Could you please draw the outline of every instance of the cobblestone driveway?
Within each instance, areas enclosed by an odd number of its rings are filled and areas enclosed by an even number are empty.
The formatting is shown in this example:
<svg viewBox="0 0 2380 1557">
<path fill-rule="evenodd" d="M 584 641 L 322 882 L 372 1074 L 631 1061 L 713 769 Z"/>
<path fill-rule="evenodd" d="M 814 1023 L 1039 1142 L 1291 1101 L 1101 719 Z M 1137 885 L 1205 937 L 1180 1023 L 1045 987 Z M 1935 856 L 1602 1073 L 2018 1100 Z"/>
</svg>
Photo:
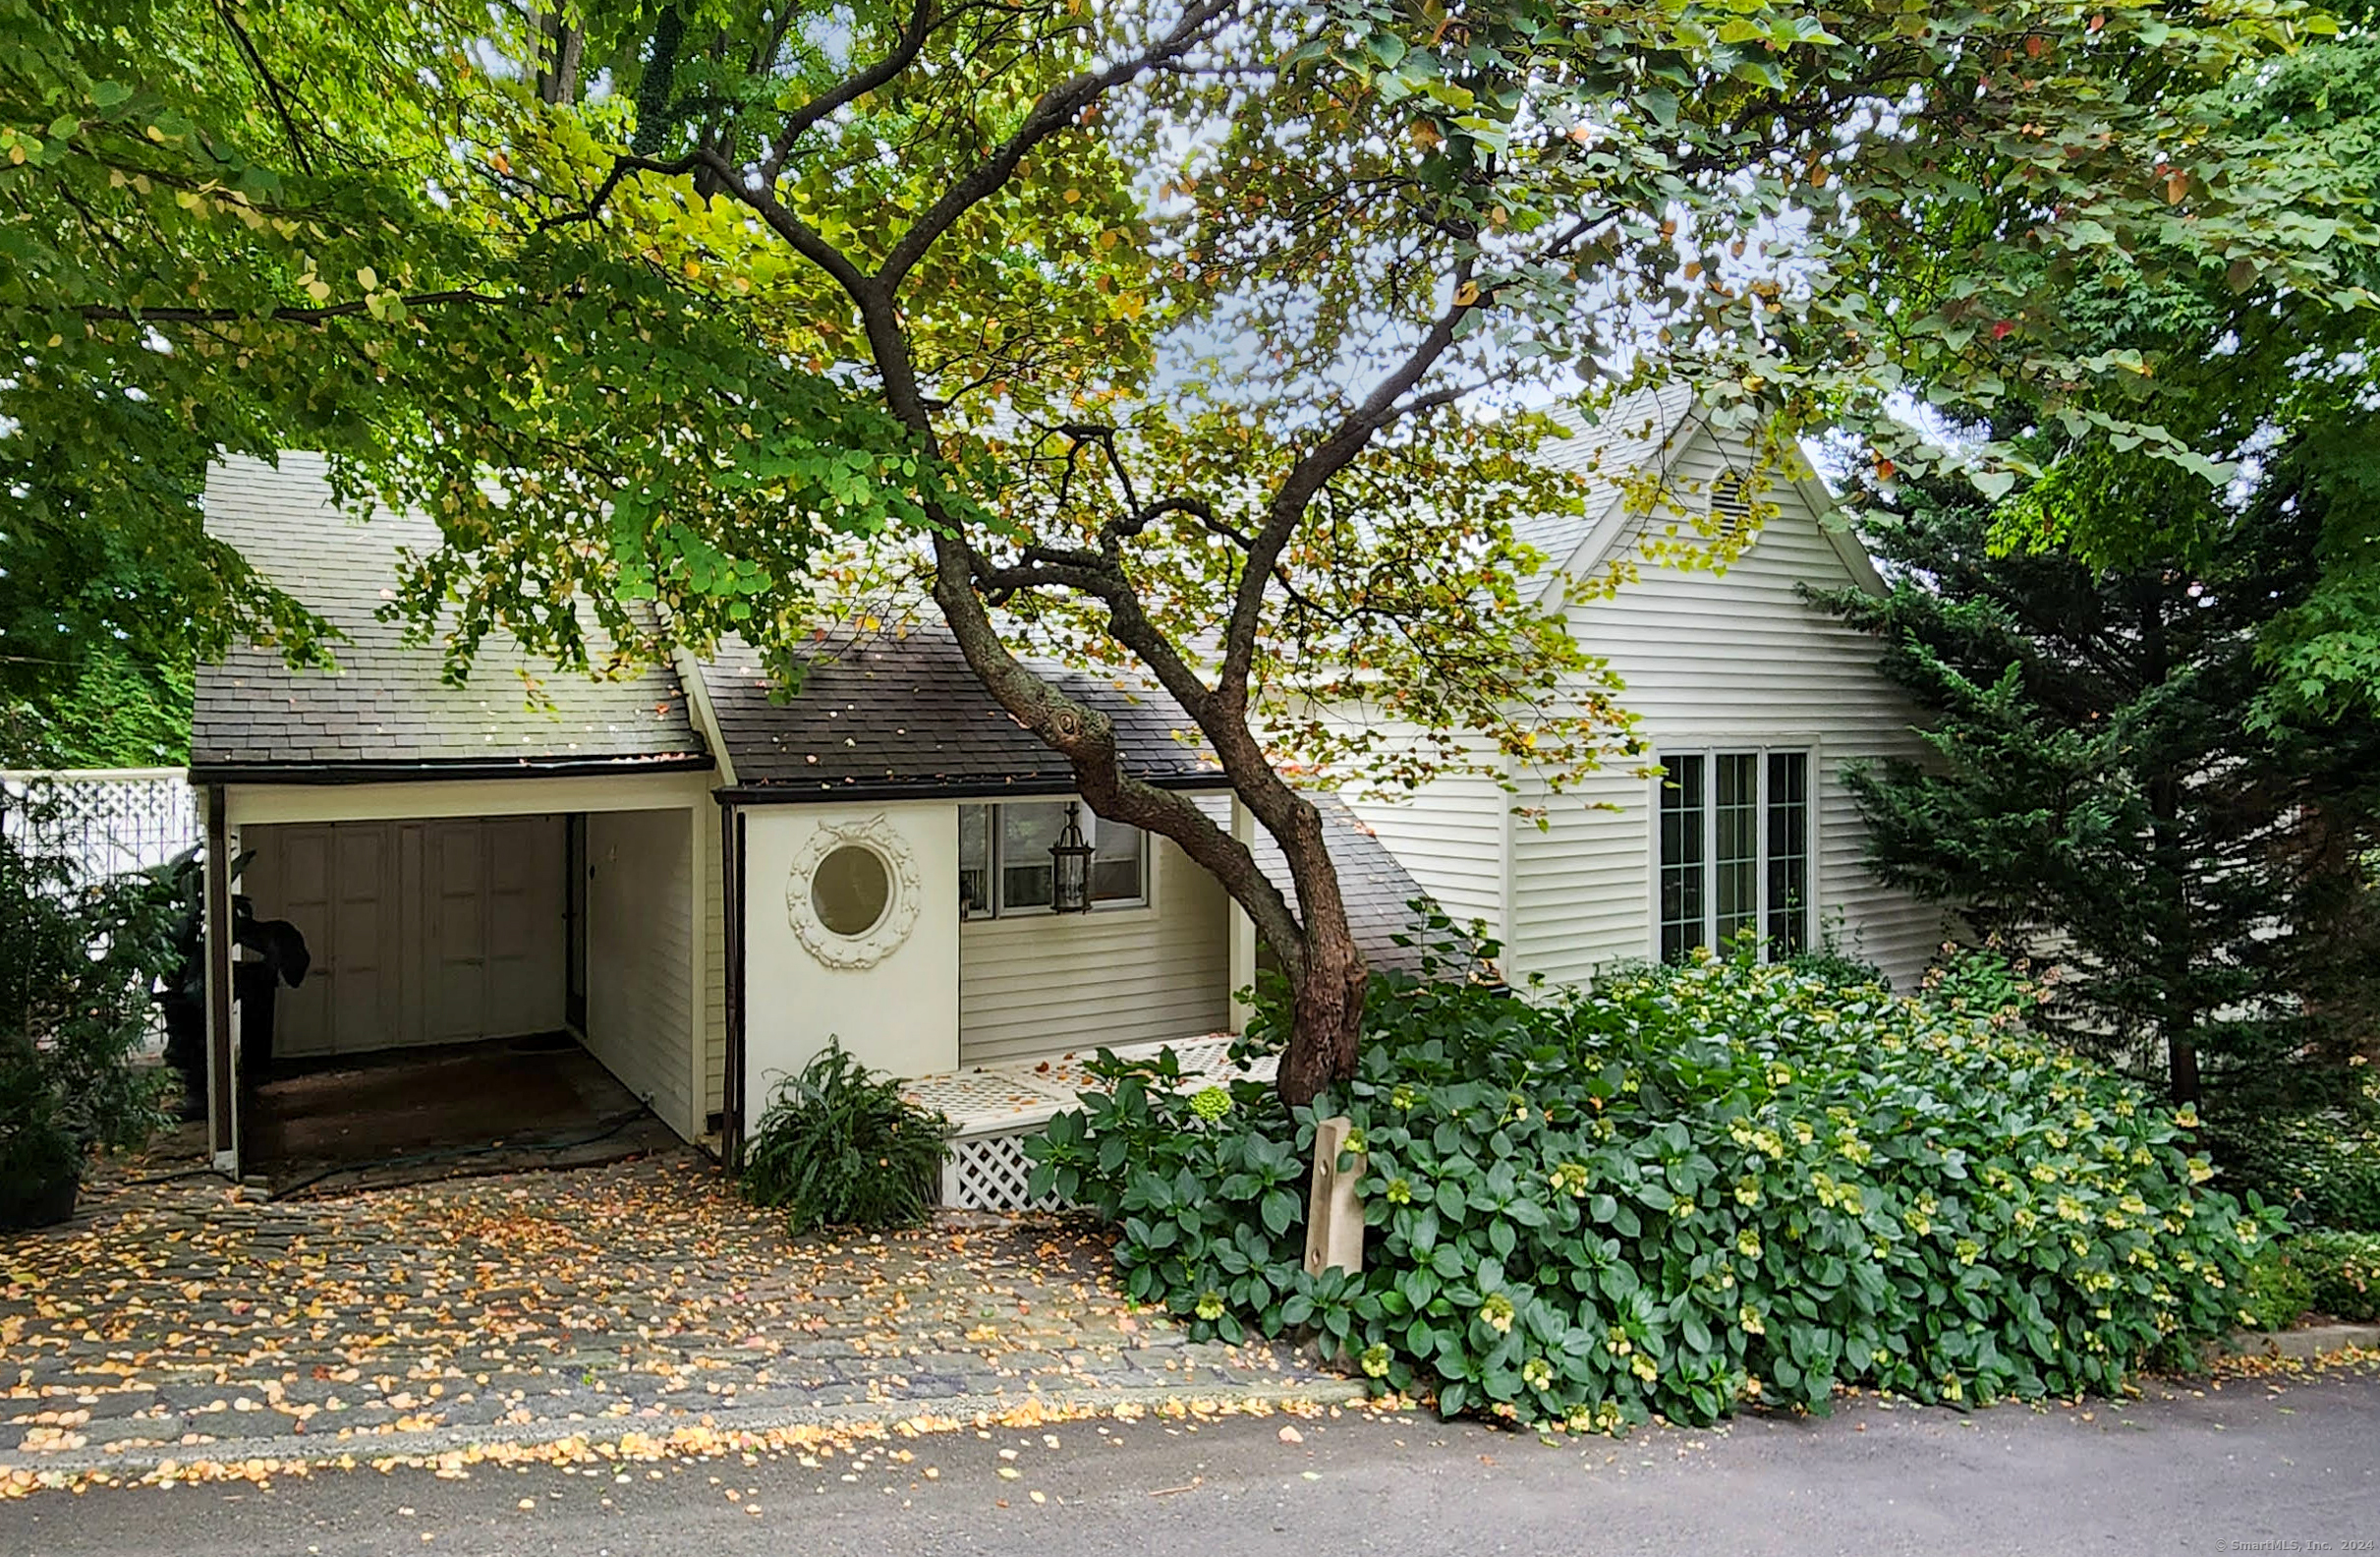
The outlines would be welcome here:
<svg viewBox="0 0 2380 1557">
<path fill-rule="evenodd" d="M 1273 1351 L 1192 1345 L 1159 1315 L 1131 1315 L 1107 1281 L 1101 1241 L 1069 1226 L 980 1220 L 871 1240 L 789 1242 L 774 1220 L 736 1201 L 717 1168 L 689 1152 L 602 1168 L 463 1181 L 295 1203 L 247 1203 L 216 1179 L 94 1184 L 77 1224 L 0 1243 L 0 1467 L 101 1454 L 135 1459 L 229 1441 L 285 1440 L 291 1453 L 394 1452 L 410 1434 L 478 1427 L 512 1433 L 546 1422 L 634 1429 L 787 1408 L 870 1404 L 929 1409 L 935 1400 L 1104 1389 L 1242 1388 L 1295 1374 Z"/>
</svg>

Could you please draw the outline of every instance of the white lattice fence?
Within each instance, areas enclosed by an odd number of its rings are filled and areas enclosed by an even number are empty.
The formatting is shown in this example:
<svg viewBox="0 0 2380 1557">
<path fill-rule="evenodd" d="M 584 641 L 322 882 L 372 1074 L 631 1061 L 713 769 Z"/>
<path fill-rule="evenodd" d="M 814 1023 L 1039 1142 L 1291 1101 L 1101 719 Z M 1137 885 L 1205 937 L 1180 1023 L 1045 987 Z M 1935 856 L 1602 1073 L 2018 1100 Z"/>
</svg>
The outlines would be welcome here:
<svg viewBox="0 0 2380 1557">
<path fill-rule="evenodd" d="M 0 830 L 33 849 L 64 858 L 86 882 L 160 865 L 200 841 L 201 834 L 194 793 L 182 769 L 0 772 Z"/>
</svg>

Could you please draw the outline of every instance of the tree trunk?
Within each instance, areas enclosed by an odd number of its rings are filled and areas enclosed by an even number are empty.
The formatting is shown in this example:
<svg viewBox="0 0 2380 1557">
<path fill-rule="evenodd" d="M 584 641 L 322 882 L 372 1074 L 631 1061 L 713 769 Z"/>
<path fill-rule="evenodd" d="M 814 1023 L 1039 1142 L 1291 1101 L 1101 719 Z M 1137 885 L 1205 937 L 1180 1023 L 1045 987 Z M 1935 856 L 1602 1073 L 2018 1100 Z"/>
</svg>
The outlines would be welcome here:
<svg viewBox="0 0 2380 1557">
<path fill-rule="evenodd" d="M 585 34 L 559 10 L 546 10 L 542 4 L 534 6 L 529 14 L 538 96 L 548 106 L 568 106 L 577 102 Z"/>
<path fill-rule="evenodd" d="M 1369 972 L 1342 911 L 1305 914 L 1304 968 L 1292 983 L 1292 1025 L 1289 1041 L 1279 1063 L 1276 1085 L 1283 1100 L 1293 1108 L 1306 1106 L 1329 1087 L 1351 1078 L 1355 1072 Z"/>
<path fill-rule="evenodd" d="M 2169 1054 L 2170 1087 L 2173 1100 L 2177 1105 L 2197 1105 L 2201 1100 L 2201 1082 L 2198 1053 L 2194 1042 L 2180 1029 L 2169 1030 L 2167 1041 Z"/>
<path fill-rule="evenodd" d="M 632 144 L 632 152 L 641 157 L 652 157 L 664 148 L 672 122 L 671 111 L 674 89 L 674 77 L 684 33 L 684 20 L 674 5 L 663 9 L 656 20 L 637 101 L 637 122 Z"/>
</svg>

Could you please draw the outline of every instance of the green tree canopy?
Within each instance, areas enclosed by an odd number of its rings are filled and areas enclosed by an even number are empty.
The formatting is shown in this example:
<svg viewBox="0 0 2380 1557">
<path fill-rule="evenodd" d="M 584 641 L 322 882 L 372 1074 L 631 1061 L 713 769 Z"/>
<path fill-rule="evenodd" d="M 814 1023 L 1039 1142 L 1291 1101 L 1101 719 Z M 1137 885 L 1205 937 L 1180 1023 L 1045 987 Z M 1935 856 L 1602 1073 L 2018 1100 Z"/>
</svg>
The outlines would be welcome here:
<svg viewBox="0 0 2380 1557">
<path fill-rule="evenodd" d="M 2141 253 L 2104 253 L 2071 273 L 2063 327 L 2138 366 L 2137 384 L 2029 380 L 2000 397 L 1930 385 L 1934 407 L 1967 438 L 2012 452 L 1991 503 L 1965 486 L 1877 469 L 1854 487 L 1864 530 L 1900 571 L 1890 599 L 1832 603 L 1891 645 L 1887 663 L 1935 719 L 1936 764 L 1871 773 L 1860 787 L 1881 874 L 1927 896 L 1962 904 L 1980 927 L 2050 948 L 2071 972 L 2061 1006 L 2070 1035 L 2089 1046 L 2156 1049 L 2182 1098 L 2200 1089 L 2267 1104 L 2338 1079 L 2324 1065 L 2368 1036 L 2375 1015 L 2372 860 L 2380 836 L 2380 792 L 2372 780 L 2380 686 L 2380 381 L 2374 313 L 2296 286 L 2265 289 L 2245 270 L 2179 262 L 2182 251 L 2162 242 Z M 2358 30 L 2238 74 L 2202 110 L 2227 142 L 2272 147 L 2356 211 L 2380 197 L 2380 39 Z M 2368 249 L 2326 232 L 2314 225 L 2347 290 L 2380 279 Z M 2155 405 L 2161 438 L 2116 436 L 2103 422 Z M 1956 255 L 1941 268 L 1999 280 L 1991 259 Z"/>
<path fill-rule="evenodd" d="M 1365 982 L 1313 808 L 1289 780 L 1315 763 L 1382 762 L 1412 779 L 1485 746 L 1570 772 L 1628 739 L 1611 687 L 1522 588 L 1542 561 L 1512 535 L 1510 514 L 1579 500 L 1525 456 L 1546 426 L 1517 409 L 1682 374 L 1715 421 L 1759 429 L 1780 465 L 1802 427 L 1844 418 L 1912 471 L 1934 457 L 1885 413 L 1905 385 L 1950 405 L 2022 403 L 2188 470 L 2203 454 L 2167 427 L 2153 373 L 2067 310 L 2078 279 L 2125 264 L 2338 312 L 2362 307 L 2363 198 L 2295 136 L 2248 134 L 2231 86 L 2329 26 L 2289 0 L 2204 6 L 1708 3 L 1172 3 L 692 1 L 469 15 L 387 11 L 348 34 L 345 12 L 45 8 L 47 47 L 10 88 L 12 241 L 56 249 L 1 293 L 28 358 L 55 368 L 60 400 L 18 420 L 71 429 L 90 393 L 180 375 L 179 421 L 229 381 L 256 420 L 179 449 L 317 443 L 354 487 L 428 505 L 447 543 L 418 567 L 406 607 L 465 667 L 480 636 L 499 625 L 570 663 L 584 658 L 573 601 L 701 645 L 733 629 L 790 666 L 822 617 L 872 580 L 930 599 L 995 698 L 1066 758 L 1093 808 L 1174 838 L 1252 913 L 1297 994 L 1283 1090 L 1300 1101 L 1350 1069 Z M 1226 830 L 1121 770 L 1106 722 L 1033 669 L 1034 649 L 1115 667 L 1170 692 L 1291 867 L 1295 908 Z M 1409 757 L 1324 712 L 1356 696 L 1422 734 Z M 272 185 L 190 171 L 227 146 L 269 163 Z M 1981 448 L 1979 480 L 2013 481 L 2031 444 Z M 269 601 L 248 619 L 302 642 L 303 615 Z"/>
<path fill-rule="evenodd" d="M 298 660 L 334 654 L 315 615 L 204 533 L 199 506 L 206 467 L 224 455 L 327 450 L 348 490 L 453 510 L 442 486 L 502 472 L 517 496 L 536 497 L 540 472 L 603 494 L 661 482 L 695 448 L 728 437 L 752 456 L 738 476 L 708 478 L 680 504 L 799 512 L 798 478 L 759 474 L 773 459 L 797 462 L 824 436 L 835 471 L 891 431 L 851 425 L 841 389 L 755 348 L 750 323 L 595 228 L 554 234 L 502 202 L 511 147 L 550 144 L 550 84 L 522 79 L 507 60 L 530 56 L 526 22 L 475 6 L 286 4 L 264 10 L 173 0 L 3 1 L 0 63 L 0 317 L 13 360 L 0 384 L 0 691 L 17 756 L 109 760 L 133 749 L 176 749 L 187 667 L 238 638 L 279 645 Z M 133 688 L 157 717 L 96 731 L 74 714 L 108 685 Z"/>
</svg>

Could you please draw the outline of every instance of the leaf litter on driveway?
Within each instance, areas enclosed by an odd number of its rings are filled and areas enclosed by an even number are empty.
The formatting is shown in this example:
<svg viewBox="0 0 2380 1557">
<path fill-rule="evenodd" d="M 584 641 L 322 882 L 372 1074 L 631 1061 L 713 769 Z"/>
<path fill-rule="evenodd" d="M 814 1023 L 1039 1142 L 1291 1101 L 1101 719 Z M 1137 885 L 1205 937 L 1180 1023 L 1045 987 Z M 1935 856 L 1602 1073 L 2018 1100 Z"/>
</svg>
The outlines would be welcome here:
<svg viewBox="0 0 2380 1557">
<path fill-rule="evenodd" d="M 741 1203 L 716 1166 L 689 1151 L 591 1169 L 464 1180 L 296 1202 L 261 1202 L 204 1177 L 142 1182 L 141 1164 L 95 1182 L 76 1223 L 0 1245 L 0 1496 L 124 1466 L 127 1476 L 201 1479 L 306 1464 L 523 1454 L 709 1453 L 737 1439 L 736 1416 L 827 1406 L 895 1421 L 932 1420 L 935 1401 L 1010 1401 L 1039 1411 L 1035 1396 L 1232 1389 L 1301 1376 L 1275 1350 L 1190 1344 L 1162 1314 L 1132 1309 L 1106 1279 L 1106 1245 L 1094 1230 L 1051 1220 L 947 1219 L 916 1232 L 789 1241 L 776 1218 Z M 822 1428 L 776 1428 L 781 1449 Z M 435 1435 L 435 1453 L 408 1447 L 414 1435 Z"/>
</svg>

